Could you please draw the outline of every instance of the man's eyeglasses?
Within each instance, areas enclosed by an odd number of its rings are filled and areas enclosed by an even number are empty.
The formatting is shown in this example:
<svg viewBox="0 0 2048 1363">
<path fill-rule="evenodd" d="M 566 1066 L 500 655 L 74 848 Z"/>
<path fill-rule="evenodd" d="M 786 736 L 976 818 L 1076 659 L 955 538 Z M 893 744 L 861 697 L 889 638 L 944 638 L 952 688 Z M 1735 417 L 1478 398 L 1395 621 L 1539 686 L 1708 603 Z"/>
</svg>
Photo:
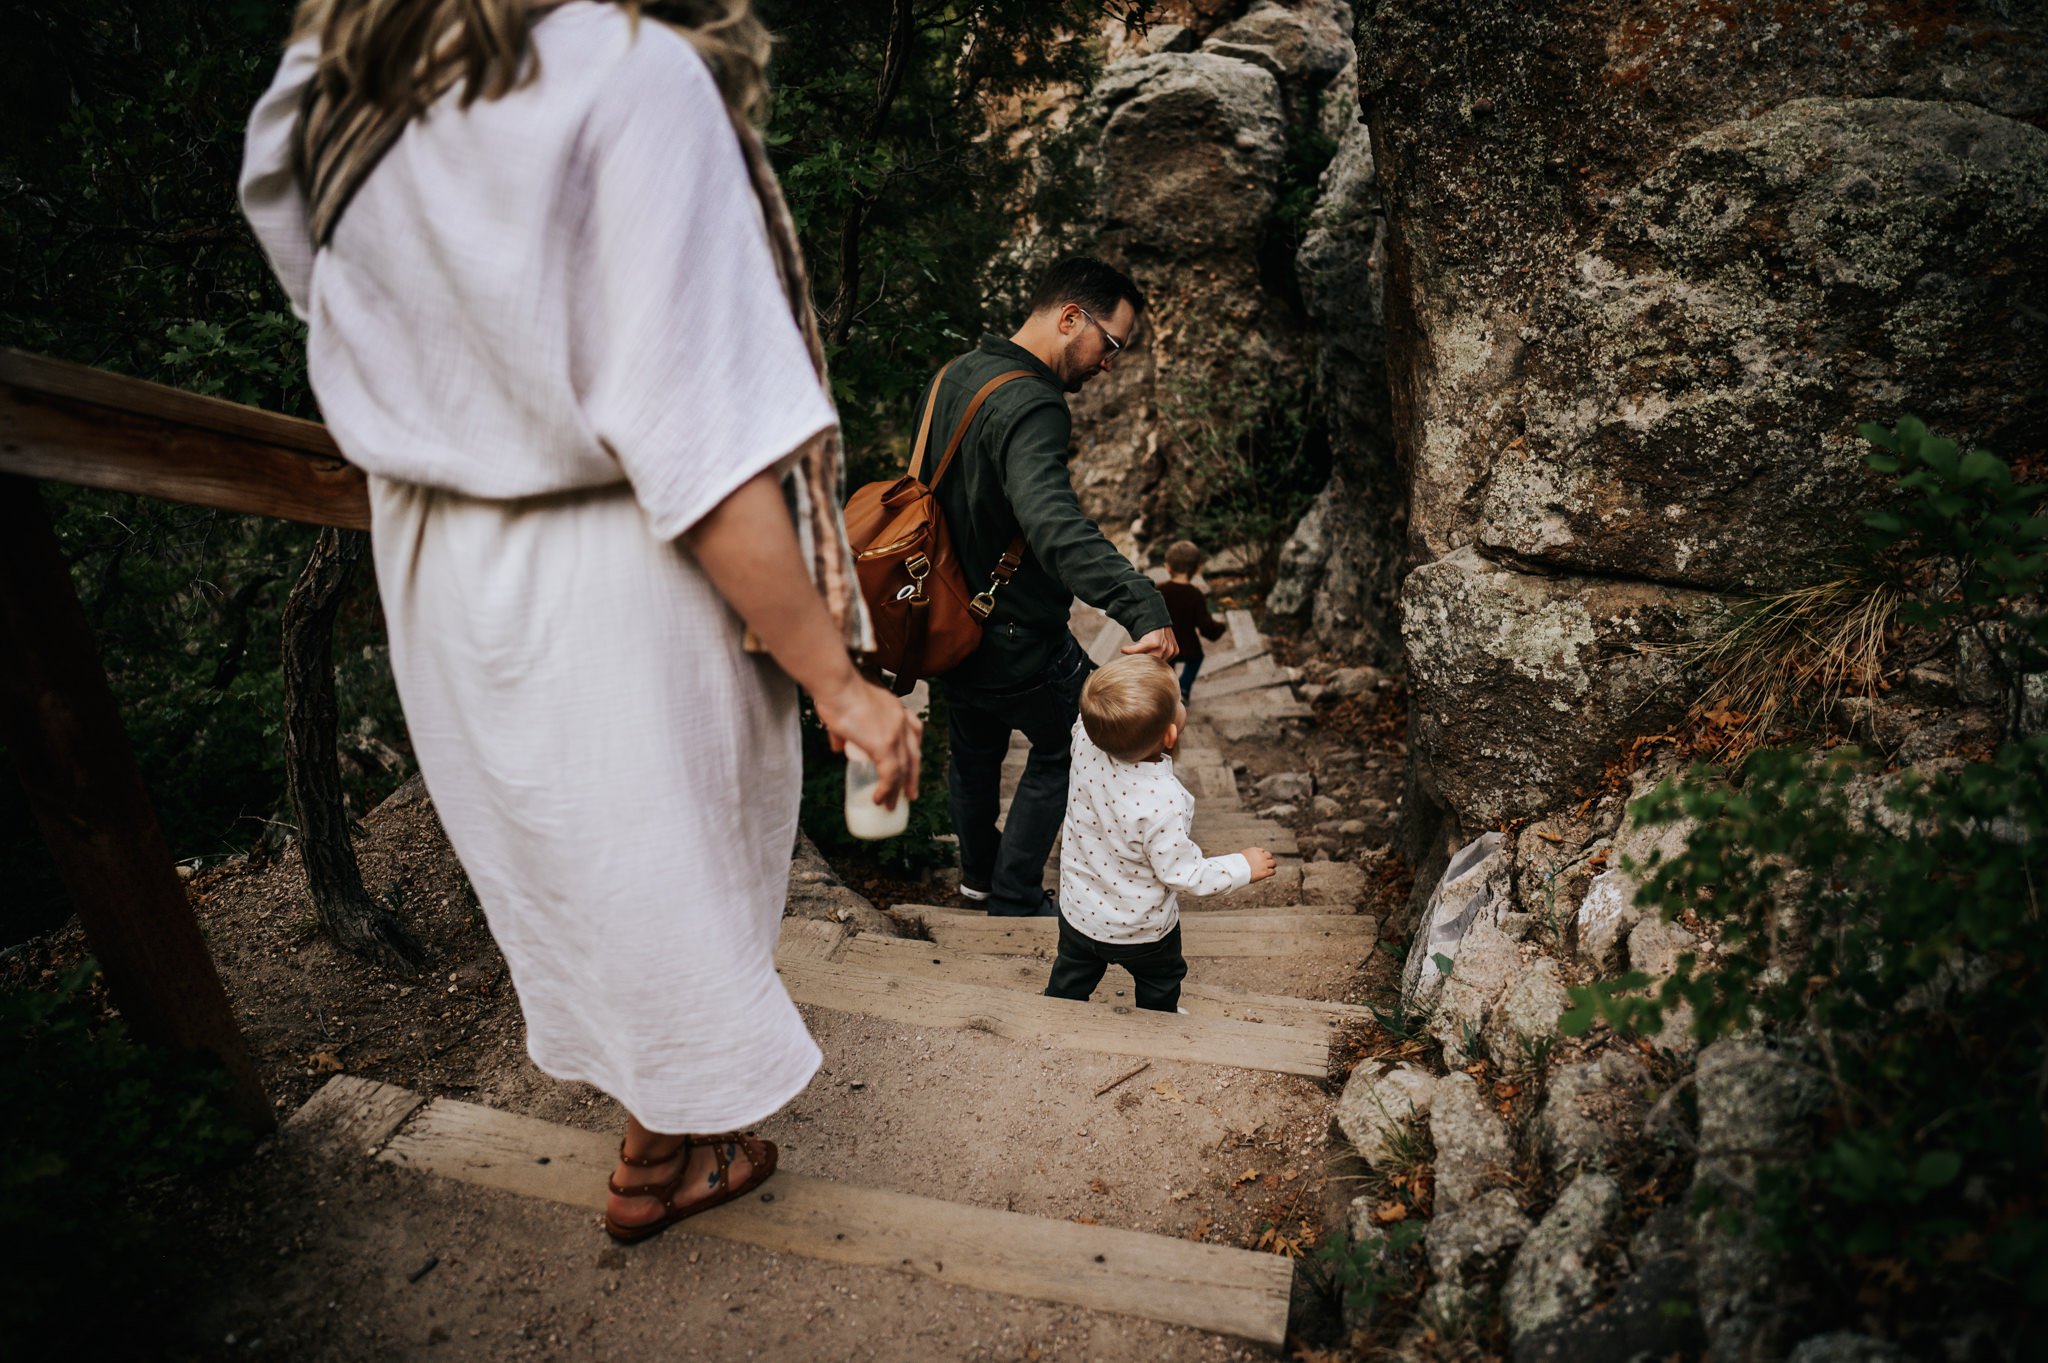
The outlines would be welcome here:
<svg viewBox="0 0 2048 1363">
<path fill-rule="evenodd" d="M 1121 352 L 1125 347 L 1126 343 L 1118 339 L 1112 334 L 1084 308 L 1076 303 L 1077 311 L 1100 331 L 1109 348 L 1109 353 L 1113 356 Z"/>
</svg>

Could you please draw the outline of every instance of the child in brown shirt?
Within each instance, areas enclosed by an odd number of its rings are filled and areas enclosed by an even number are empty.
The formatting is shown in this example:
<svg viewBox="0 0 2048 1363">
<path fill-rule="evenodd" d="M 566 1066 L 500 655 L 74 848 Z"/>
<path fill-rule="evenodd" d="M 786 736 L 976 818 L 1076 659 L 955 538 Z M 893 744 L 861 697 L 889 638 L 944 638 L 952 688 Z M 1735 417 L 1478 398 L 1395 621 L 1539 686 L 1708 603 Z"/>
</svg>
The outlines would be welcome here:
<svg viewBox="0 0 2048 1363">
<path fill-rule="evenodd" d="M 1168 608 L 1179 652 L 1179 688 L 1184 704 L 1190 700 L 1192 688 L 1204 657 L 1202 639 L 1217 640 L 1224 634 L 1225 624 L 1211 616 L 1205 595 L 1190 582 L 1203 563 L 1200 549 L 1191 541 L 1181 540 L 1171 545 L 1164 555 L 1170 578 L 1157 586 Z"/>
</svg>

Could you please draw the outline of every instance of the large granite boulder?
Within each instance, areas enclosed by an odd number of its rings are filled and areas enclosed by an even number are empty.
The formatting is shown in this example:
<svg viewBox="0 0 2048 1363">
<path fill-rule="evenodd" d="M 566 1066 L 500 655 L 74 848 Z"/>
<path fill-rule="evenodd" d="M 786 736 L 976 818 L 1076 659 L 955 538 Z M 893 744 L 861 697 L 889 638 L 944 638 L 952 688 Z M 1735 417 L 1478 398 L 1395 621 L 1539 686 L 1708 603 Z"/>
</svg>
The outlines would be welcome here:
<svg viewBox="0 0 2048 1363">
<path fill-rule="evenodd" d="M 1568 570 L 1724 587 L 1778 585 L 1841 553 L 1881 483 L 1865 473 L 1857 422 L 1915 412 L 1940 430 L 2003 444 L 2038 432 L 2039 377 L 2048 370 L 2048 333 L 2038 324 L 2048 293 L 2048 132 L 1968 105 L 1897 99 L 1802 99 L 1704 132 L 1623 197 L 1598 246 L 1571 261 L 1562 285 L 1535 307 L 1521 364 L 1527 396 L 1519 457 L 1494 461 L 1480 513 L 1481 544 Z"/>
<path fill-rule="evenodd" d="M 1111 232 L 1138 230 L 1148 250 L 1184 259 L 1209 252 L 1236 252 L 1255 244 L 1272 204 L 1276 176 L 1285 147 L 1279 84 L 1269 71 L 1235 58 L 1200 52 L 1154 53 L 1108 66 L 1091 95 L 1091 106 L 1103 121 L 1099 154 L 1104 228 Z"/>
<path fill-rule="evenodd" d="M 1427 1070 L 1411 1064 L 1386 1065 L 1370 1060 L 1361 1063 L 1348 1077 L 1333 1114 L 1333 1125 L 1366 1164 L 1381 1168 L 1397 1162 L 1404 1150 L 1413 1146 L 1405 1138 L 1410 1129 L 1428 1119 L 1439 1078 Z"/>
<path fill-rule="evenodd" d="M 1803 1159 L 1811 1150 L 1815 1124 L 1831 1093 L 1818 1057 L 1801 1049 L 1776 1049 L 1748 1041 L 1717 1041 L 1700 1052 L 1697 1063 L 1698 1147 L 1695 1181 L 1716 1191 L 1718 1205 L 1696 1216 L 1693 1225 L 1698 1303 L 1713 1363 L 1746 1363 L 1752 1359 L 1782 1357 L 1797 1334 L 1801 1305 L 1811 1290 L 1786 1271 L 1788 1262 L 1754 1214 L 1759 1175 L 1769 1168 L 1783 1169 Z"/>
<path fill-rule="evenodd" d="M 1246 14 L 1212 33 L 1203 44 L 1204 51 L 1257 64 L 1289 87 L 1318 90 L 1354 63 L 1355 57 L 1351 36 L 1351 10 L 1340 0 L 1308 0 L 1285 6 L 1273 0 L 1257 0 Z"/>
<path fill-rule="evenodd" d="M 1279 84 L 1268 70 L 1235 58 L 1194 51 L 1155 52 L 1114 62 L 1104 70 L 1080 116 L 1100 129 L 1094 155 L 1102 252 L 1126 267 L 1149 297 L 1150 308 L 1127 355 L 1073 399 L 1076 454 L 1069 468 L 1084 507 L 1117 538 L 1163 504 L 1161 489 L 1176 456 L 1176 431 L 1188 425 L 1179 412 L 1189 394 L 1204 391 L 1219 369 L 1218 337 L 1229 333 L 1244 364 L 1273 372 L 1306 375 L 1308 364 L 1298 325 L 1284 307 L 1277 309 L 1258 272 L 1258 248 L 1274 208 L 1287 139 Z"/>
<path fill-rule="evenodd" d="M 1344 129 L 1335 155 L 1323 175 L 1315 208 L 1296 256 L 1296 270 L 1316 352 L 1317 390 L 1328 428 L 1332 478 L 1280 551 L 1280 572 L 1267 601 L 1269 614 L 1306 623 L 1323 647 L 1391 663 L 1398 650 L 1392 605 L 1405 562 L 1405 510 L 1394 447 L 1386 371 L 1382 283 L 1385 226 L 1367 126 L 1356 119 Z"/>
<path fill-rule="evenodd" d="M 1401 590 L 1401 626 L 1409 657 L 1414 755 L 1423 788 L 1467 828 L 1488 827 L 1537 814 L 1591 791 L 1629 737 L 1662 729 L 1683 714 L 1687 700 L 1676 661 L 1656 648 L 1685 640 L 1720 611 L 1716 598 L 1648 583 L 1537 575 L 1487 560 L 1469 546 L 1412 572 Z"/>
<path fill-rule="evenodd" d="M 1495 1111 L 1473 1077 L 1458 1071 L 1442 1077 L 1434 1092 L 1429 1119 L 1430 1134 L 1436 1150 L 1434 1196 L 1437 1215 L 1447 1214 L 1474 1200 L 1491 1187 L 1507 1184 L 1513 1180 L 1514 1150 L 1505 1122 Z"/>
<path fill-rule="evenodd" d="M 1595 1266 L 1607 1247 L 1607 1238 L 1623 1210 L 1623 1196 L 1619 1185 L 1605 1175 L 1588 1173 L 1575 1178 L 1519 1249 L 1502 1290 L 1502 1307 L 1511 1336 L 1520 1337 L 1564 1319 L 1590 1302 L 1598 1292 Z"/>
<path fill-rule="evenodd" d="M 1500 832 L 1481 835 L 1452 854 L 1428 897 L 1403 966 L 1402 995 L 1404 1008 L 1420 1013 L 1434 1007 L 1443 990 L 1448 969 L 1454 971 L 1466 939 L 1480 926 L 1497 929 L 1497 919 L 1511 901 L 1513 857 Z"/>
<path fill-rule="evenodd" d="M 1386 232 L 1382 281 L 1395 462 L 1407 472 L 1410 576 L 1402 591 L 1420 794 L 1404 812 L 1421 829 L 1449 811 L 1467 832 L 1564 804 L 1626 739 L 1662 728 L 1689 696 L 1623 633 L 1578 629 L 1570 605 L 1625 592 L 1631 613 L 1695 616 L 1699 591 L 1745 590 L 1827 571 L 1872 485 L 1859 462 L 1855 423 L 1916 409 L 1946 433 L 2020 454 L 2048 444 L 2048 331 L 2025 319 L 2048 314 L 2044 143 L 2048 143 L 2048 8 L 1974 0 L 1921 15 L 1886 6 L 1818 6 L 1788 25 L 1766 6 L 1702 7 L 1680 0 L 1595 0 L 1563 8 L 1484 0 L 1381 0 L 1360 12 L 1358 69 Z M 1493 567 L 1459 556 L 1477 546 Z"/>
<path fill-rule="evenodd" d="M 1319 614 L 1335 647 L 1391 658 L 1384 606 L 1399 572 L 1398 480 L 1392 472 L 1382 353 L 1368 317 L 1378 308 L 1378 208 L 1367 135 L 1358 110 L 1352 10 L 1343 0 L 1176 0 L 1157 8 L 1149 34 L 1109 24 L 1109 63 L 1079 112 L 1080 127 L 1096 129 L 1097 220 L 1093 249 L 1125 266 L 1149 296 L 1151 308 L 1128 355 L 1075 399 L 1074 480 L 1084 506 L 1127 551 L 1170 540 L 1219 488 L 1259 478 L 1275 497 L 1293 496 L 1327 464 L 1345 486 L 1326 551 L 1313 552 L 1316 579 L 1295 592 L 1304 622 Z M 1256 521 L 1241 525 L 1256 559 L 1275 549 Z M 1267 453 L 1296 450 L 1299 468 L 1275 480 Z M 1361 443 L 1361 424 L 1378 434 Z"/>
</svg>

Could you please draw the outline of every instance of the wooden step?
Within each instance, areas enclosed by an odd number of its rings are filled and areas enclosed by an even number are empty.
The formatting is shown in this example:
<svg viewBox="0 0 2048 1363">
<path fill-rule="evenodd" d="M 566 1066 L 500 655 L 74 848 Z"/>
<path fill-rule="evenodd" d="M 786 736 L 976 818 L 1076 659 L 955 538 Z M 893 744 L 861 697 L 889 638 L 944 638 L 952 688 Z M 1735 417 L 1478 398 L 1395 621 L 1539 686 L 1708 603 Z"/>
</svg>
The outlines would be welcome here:
<svg viewBox="0 0 2048 1363">
<path fill-rule="evenodd" d="M 778 958 L 778 969 L 792 998 L 799 1003 L 915 1025 L 969 1029 L 1017 1041 L 1150 1059 L 1185 1061 L 1324 1078 L 1328 1072 L 1328 1041 L 1322 1031 L 1283 1024 L 1141 1010 L 1128 1003 L 1109 1007 L 1043 996 L 1046 970 L 1042 964 L 1030 992 L 905 973 L 884 966 Z"/>
<path fill-rule="evenodd" d="M 1208 817 L 1198 808 L 1191 834 L 1207 856 L 1217 856 L 1252 846 L 1261 846 L 1276 855 L 1299 855 L 1298 839 L 1291 829 L 1272 821 L 1237 817 Z"/>
<path fill-rule="evenodd" d="M 760 1192 L 697 1216 L 676 1232 L 700 1234 L 822 1260 L 886 1268 L 998 1294 L 1044 1300 L 1208 1330 L 1277 1347 L 1284 1341 L 1293 1267 L 1286 1257 L 832 1182 L 783 1168 Z M 508 1193 L 601 1212 L 616 1154 L 617 1134 L 577 1129 L 445 1098 L 426 1103 L 374 1156 L 394 1165 Z M 400 1089 L 387 1109 L 418 1101 Z"/>
<path fill-rule="evenodd" d="M 1240 797 L 1234 773 L 1228 765 L 1221 762 L 1198 763 L 1175 760 L 1175 775 L 1196 798 L 1198 809 L 1221 807 L 1238 808 Z"/>
<path fill-rule="evenodd" d="M 1119 656 L 1122 648 L 1133 642 L 1130 635 L 1116 621 L 1105 619 L 1103 624 L 1084 646 L 1089 658 L 1099 667 Z"/>
<path fill-rule="evenodd" d="M 1225 622 L 1228 628 L 1229 646 L 1239 654 L 1248 656 L 1255 651 L 1263 651 L 1266 643 L 1257 628 L 1250 611 L 1236 608 L 1225 611 Z"/>
<path fill-rule="evenodd" d="M 1283 673 L 1266 658 L 1262 657 L 1249 667 L 1238 669 L 1213 680 L 1209 680 L 1206 666 L 1196 681 L 1194 707 L 1198 714 L 1203 705 L 1231 696 L 1277 686 L 1287 686 L 1292 696 L 1291 684 Z"/>
<path fill-rule="evenodd" d="M 1201 687 L 1203 678 L 1213 679 L 1236 674 L 1248 665 L 1255 664 L 1270 657 L 1264 645 L 1249 652 L 1239 652 L 1233 649 L 1220 650 L 1206 654 L 1202 670 L 1197 679 L 1197 688 Z"/>
<path fill-rule="evenodd" d="M 1019 956 L 988 956 L 942 948 L 930 942 L 863 932 L 848 937 L 838 959 L 848 964 L 867 965 L 909 975 L 922 975 L 990 989 L 1043 989 L 1049 971 L 1045 962 Z M 1355 1004 L 1245 992 L 1191 980 L 1182 985 L 1182 1004 L 1195 1017 L 1221 1017 L 1313 1028 L 1373 1020 L 1371 1009 Z M 1129 996 L 1129 982 L 1113 967 L 1092 1002 L 1097 1009 L 1114 1002 L 1114 992 L 1120 988 Z"/>
<path fill-rule="evenodd" d="M 1182 926 L 1183 953 L 1190 958 L 1291 956 L 1334 940 L 1355 943 L 1360 950 L 1369 950 L 1377 935 L 1377 919 L 1357 914 L 1276 914 L 1262 913 L 1209 913 L 1184 915 Z M 1049 961 L 1056 950 L 1057 920 L 1050 918 L 993 918 L 983 913 L 921 905 L 899 905 L 889 910 L 892 917 L 922 926 L 933 942 L 958 950 L 997 955 L 1038 954 Z"/>
<path fill-rule="evenodd" d="M 1257 717 L 1275 719 L 1309 717 L 1314 710 L 1295 697 L 1291 686 L 1282 682 L 1264 687 L 1216 697 L 1200 705 L 1201 716 L 1227 737 L 1232 733 L 1232 725 L 1226 721 L 1244 717 Z"/>
</svg>

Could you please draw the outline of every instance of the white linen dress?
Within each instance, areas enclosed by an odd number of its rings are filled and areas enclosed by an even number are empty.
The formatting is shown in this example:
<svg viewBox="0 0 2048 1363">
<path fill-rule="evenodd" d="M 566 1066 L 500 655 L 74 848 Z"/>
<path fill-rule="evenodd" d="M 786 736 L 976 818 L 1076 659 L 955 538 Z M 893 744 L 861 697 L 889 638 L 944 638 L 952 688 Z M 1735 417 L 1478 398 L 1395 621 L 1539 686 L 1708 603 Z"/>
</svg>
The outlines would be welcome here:
<svg viewBox="0 0 2048 1363">
<path fill-rule="evenodd" d="M 340 448 L 370 474 L 374 557 L 399 692 L 423 776 L 511 969 L 535 1062 L 553 1076 L 597 1084 L 654 1131 L 711 1133 L 757 1124 L 804 1088 L 821 1057 L 773 968 L 801 783 L 794 685 L 769 660 L 742 652 L 742 626 L 677 538 L 729 494 L 836 420 L 781 291 L 739 147 L 709 70 L 680 34 L 606 4 L 576 3 L 536 25 L 537 80 L 501 98 L 460 108 L 453 95 L 411 124 L 355 194 L 328 246 L 315 254 L 289 152 L 314 45 L 295 45 L 251 118 L 241 190 L 245 212 L 308 330 L 310 380 Z"/>
</svg>

